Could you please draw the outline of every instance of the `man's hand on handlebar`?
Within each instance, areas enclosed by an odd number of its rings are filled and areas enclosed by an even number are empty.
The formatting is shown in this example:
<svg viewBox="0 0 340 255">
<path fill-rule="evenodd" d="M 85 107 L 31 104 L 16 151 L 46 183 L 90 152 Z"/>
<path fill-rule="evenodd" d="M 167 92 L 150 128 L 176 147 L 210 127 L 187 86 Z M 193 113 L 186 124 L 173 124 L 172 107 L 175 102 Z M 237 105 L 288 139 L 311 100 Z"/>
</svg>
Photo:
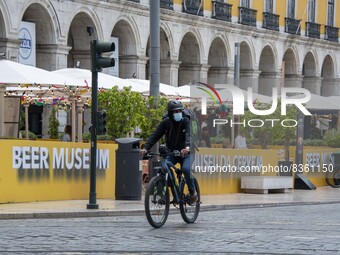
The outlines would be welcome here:
<svg viewBox="0 0 340 255">
<path fill-rule="evenodd" d="M 190 151 L 190 148 L 187 147 L 181 150 L 181 155 L 183 158 L 187 156 Z"/>
<path fill-rule="evenodd" d="M 148 151 L 145 149 L 141 149 L 140 152 L 142 157 L 144 158 L 146 155 Z"/>
</svg>

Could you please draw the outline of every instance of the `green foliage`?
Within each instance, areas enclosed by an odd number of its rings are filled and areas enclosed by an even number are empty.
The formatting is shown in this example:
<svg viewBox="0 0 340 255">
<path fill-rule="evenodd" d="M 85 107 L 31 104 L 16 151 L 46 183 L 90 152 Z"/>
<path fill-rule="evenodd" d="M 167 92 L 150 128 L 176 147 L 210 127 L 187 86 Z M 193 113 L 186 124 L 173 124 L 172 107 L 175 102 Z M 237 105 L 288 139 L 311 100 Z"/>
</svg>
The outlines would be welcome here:
<svg viewBox="0 0 340 255">
<path fill-rule="evenodd" d="M 286 159 L 289 158 L 289 150 L 290 139 L 295 141 L 296 137 L 296 127 L 285 127 L 281 125 L 281 121 L 286 119 L 290 119 L 297 120 L 297 107 L 288 104 L 286 115 L 281 115 L 281 100 L 278 100 L 278 105 L 274 113 L 264 116 L 256 115 L 248 111 L 245 113 L 244 118 L 247 122 L 252 119 L 261 119 L 264 123 L 264 127 L 256 127 L 252 128 L 248 127 L 244 128 L 241 126 L 242 129 L 246 129 L 247 133 L 252 133 L 254 138 L 258 139 L 263 149 L 266 149 L 269 144 L 273 144 L 275 140 L 282 140 L 286 150 Z M 257 109 L 265 110 L 270 108 L 272 106 L 258 104 L 254 107 Z M 269 119 L 275 119 L 275 122 L 269 121 L 265 121 Z M 285 125 L 290 125 L 295 124 L 287 122 Z"/>
<path fill-rule="evenodd" d="M 340 148 L 340 130 L 337 130 L 333 129 L 326 132 L 323 138 L 327 145 L 334 148 Z"/>
<path fill-rule="evenodd" d="M 141 138 L 146 139 L 148 138 L 158 125 L 162 119 L 162 117 L 167 111 L 167 107 L 168 99 L 161 97 L 159 97 L 156 105 L 155 107 L 155 97 L 151 96 L 149 97 L 144 99 L 144 107 L 142 111 L 143 118 L 142 119 L 140 125 L 139 125 L 142 130 L 142 133 L 140 134 Z"/>
<path fill-rule="evenodd" d="M 49 129 L 48 133 L 51 139 L 58 139 L 59 137 L 59 132 L 58 130 L 59 126 L 59 122 L 57 118 L 57 107 L 52 107 L 52 109 L 49 118 Z"/>
<path fill-rule="evenodd" d="M 38 139 L 37 138 L 37 134 L 36 136 L 33 132 L 29 132 L 28 135 L 29 139 L 32 140 Z M 23 131 L 18 131 L 22 134 L 21 135 L 22 138 L 26 138 L 26 133 L 23 129 Z M 12 139 L 14 138 L 9 138 Z"/>
<path fill-rule="evenodd" d="M 115 138 L 124 137 L 136 127 L 140 125 L 143 120 L 143 116 L 144 100 L 140 93 L 131 91 L 131 88 L 125 88 L 119 92 L 117 85 L 110 90 L 106 90 L 98 95 L 98 110 L 106 110 L 107 114 L 107 126 L 107 134 L 115 139 Z"/>
<path fill-rule="evenodd" d="M 211 137 L 210 140 L 212 144 L 221 144 L 225 142 L 228 138 L 227 138 L 223 136 L 219 135 L 220 136 Z"/>
<path fill-rule="evenodd" d="M 20 115 L 19 119 L 20 117 L 19 124 L 19 130 L 24 130 L 25 128 L 25 112 L 21 110 L 20 109 L 20 113 L 19 117 Z"/>
<path fill-rule="evenodd" d="M 318 147 L 323 146 L 327 146 L 327 144 L 324 140 L 320 139 L 308 139 L 304 140 L 304 146 L 313 146 Z"/>
</svg>

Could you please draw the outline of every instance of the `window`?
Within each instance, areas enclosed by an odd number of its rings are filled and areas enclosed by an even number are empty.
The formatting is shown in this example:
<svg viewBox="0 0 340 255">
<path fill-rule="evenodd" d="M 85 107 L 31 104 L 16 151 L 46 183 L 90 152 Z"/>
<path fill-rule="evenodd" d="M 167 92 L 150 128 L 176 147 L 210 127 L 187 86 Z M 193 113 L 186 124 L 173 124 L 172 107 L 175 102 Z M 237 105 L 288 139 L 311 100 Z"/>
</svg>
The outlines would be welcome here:
<svg viewBox="0 0 340 255">
<path fill-rule="evenodd" d="M 288 4 L 287 13 L 288 18 L 295 18 L 295 0 L 288 0 Z"/>
<path fill-rule="evenodd" d="M 315 1 L 317 0 L 309 0 L 308 3 L 308 21 L 314 23 L 315 23 Z"/>
<path fill-rule="evenodd" d="M 270 13 L 274 13 L 273 8 L 273 0 L 266 0 L 265 3 L 265 12 Z"/>
<path fill-rule="evenodd" d="M 334 13 L 335 15 L 334 10 L 334 0 L 328 0 L 328 10 L 327 21 L 327 25 L 333 27 L 334 25 Z"/>
<path fill-rule="evenodd" d="M 250 8 L 250 0 L 241 0 L 241 7 Z"/>
</svg>

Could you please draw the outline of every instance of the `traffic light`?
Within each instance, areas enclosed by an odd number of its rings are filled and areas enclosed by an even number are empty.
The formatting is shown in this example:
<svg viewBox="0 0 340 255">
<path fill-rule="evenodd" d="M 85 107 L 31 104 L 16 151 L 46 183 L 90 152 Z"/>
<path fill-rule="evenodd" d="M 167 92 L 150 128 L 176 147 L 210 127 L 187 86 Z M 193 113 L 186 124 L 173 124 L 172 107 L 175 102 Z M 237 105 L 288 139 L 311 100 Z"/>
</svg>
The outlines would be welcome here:
<svg viewBox="0 0 340 255">
<path fill-rule="evenodd" d="M 97 135 L 104 135 L 106 132 L 107 131 L 106 126 L 106 112 L 104 111 L 100 111 L 98 112 L 97 113 Z"/>
<path fill-rule="evenodd" d="M 91 40 L 91 48 L 92 72 L 100 72 L 103 68 L 115 66 L 115 62 L 114 58 L 104 57 L 102 55 L 103 53 L 115 51 L 115 46 L 114 42 L 98 42 L 97 40 L 93 40 L 92 42 Z"/>
</svg>

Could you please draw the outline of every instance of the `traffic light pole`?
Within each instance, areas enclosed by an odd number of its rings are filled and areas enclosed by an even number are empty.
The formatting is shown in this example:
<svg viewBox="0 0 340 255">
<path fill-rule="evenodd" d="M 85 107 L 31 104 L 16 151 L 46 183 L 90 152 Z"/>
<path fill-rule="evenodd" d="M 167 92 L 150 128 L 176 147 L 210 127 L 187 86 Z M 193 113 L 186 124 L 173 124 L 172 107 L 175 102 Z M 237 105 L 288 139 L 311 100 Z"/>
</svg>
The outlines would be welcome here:
<svg viewBox="0 0 340 255">
<path fill-rule="evenodd" d="M 91 60 L 92 82 L 92 96 L 91 131 L 91 151 L 90 174 L 90 185 L 89 204 L 87 205 L 87 209 L 98 209 L 99 207 L 96 200 L 96 176 L 97 154 L 97 138 L 98 130 L 100 129 L 101 133 L 106 130 L 102 125 L 99 129 L 98 125 L 98 110 L 97 112 L 98 105 L 98 72 L 102 70 L 102 68 L 110 67 L 115 65 L 114 58 L 110 58 L 102 56 L 102 53 L 105 53 L 115 51 L 115 44 L 112 42 L 98 42 L 96 39 L 91 42 Z M 103 118 L 102 124 L 105 124 L 105 120 Z M 100 117 L 104 117 L 105 112 Z"/>
<path fill-rule="evenodd" d="M 97 43 L 96 39 L 91 42 L 91 60 L 92 82 L 92 103 L 91 112 L 92 110 L 91 119 L 91 146 L 90 177 L 90 187 L 89 200 L 89 204 L 87 204 L 87 209 L 98 209 L 99 207 L 96 200 L 96 162 L 97 142 L 96 129 L 97 129 L 96 125 L 97 121 L 97 109 L 98 99 L 97 101 L 98 93 L 98 73 L 97 66 L 96 61 L 97 63 L 97 57 L 95 53 L 96 51 Z"/>
</svg>

